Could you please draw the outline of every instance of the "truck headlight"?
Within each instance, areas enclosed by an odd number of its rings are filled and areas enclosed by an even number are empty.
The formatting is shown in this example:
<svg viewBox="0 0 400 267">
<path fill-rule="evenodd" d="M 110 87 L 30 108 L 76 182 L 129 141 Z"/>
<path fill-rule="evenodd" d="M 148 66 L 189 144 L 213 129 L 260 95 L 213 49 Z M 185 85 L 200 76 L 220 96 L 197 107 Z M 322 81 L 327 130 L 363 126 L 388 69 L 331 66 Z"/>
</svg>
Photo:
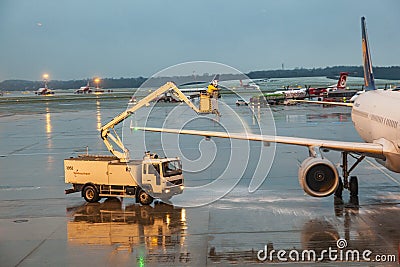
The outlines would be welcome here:
<svg viewBox="0 0 400 267">
<path fill-rule="evenodd" d="M 184 185 L 181 185 L 180 188 L 180 190 L 183 190 L 184 189 Z"/>
<path fill-rule="evenodd" d="M 170 191 L 170 189 L 166 189 L 165 192 L 165 193 L 169 193 Z"/>
</svg>

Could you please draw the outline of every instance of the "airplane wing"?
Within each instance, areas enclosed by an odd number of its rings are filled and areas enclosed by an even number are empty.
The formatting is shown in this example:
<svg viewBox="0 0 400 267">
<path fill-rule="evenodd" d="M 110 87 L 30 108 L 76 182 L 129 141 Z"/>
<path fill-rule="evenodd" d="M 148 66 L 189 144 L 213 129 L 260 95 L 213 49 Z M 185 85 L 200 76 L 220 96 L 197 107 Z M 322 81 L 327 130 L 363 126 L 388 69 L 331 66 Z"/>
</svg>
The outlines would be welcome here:
<svg viewBox="0 0 400 267">
<path fill-rule="evenodd" d="M 342 106 L 353 107 L 353 103 L 335 102 L 320 101 L 302 100 L 290 100 L 290 102 L 303 103 L 316 104 L 327 105 Z"/>
<path fill-rule="evenodd" d="M 277 143 L 310 147 L 317 147 L 340 151 L 359 153 L 377 157 L 383 156 L 383 146 L 380 144 L 372 143 L 350 142 L 326 140 L 311 139 L 307 138 L 291 137 L 280 136 L 264 135 L 240 133 L 231 133 L 210 131 L 188 130 L 182 130 L 161 128 L 141 127 L 133 127 L 132 130 L 138 130 L 154 132 L 160 132 L 176 134 L 181 134 L 203 136 L 207 138 L 215 137 L 222 138 L 227 138 L 243 140 L 258 141 L 269 143 Z"/>
</svg>

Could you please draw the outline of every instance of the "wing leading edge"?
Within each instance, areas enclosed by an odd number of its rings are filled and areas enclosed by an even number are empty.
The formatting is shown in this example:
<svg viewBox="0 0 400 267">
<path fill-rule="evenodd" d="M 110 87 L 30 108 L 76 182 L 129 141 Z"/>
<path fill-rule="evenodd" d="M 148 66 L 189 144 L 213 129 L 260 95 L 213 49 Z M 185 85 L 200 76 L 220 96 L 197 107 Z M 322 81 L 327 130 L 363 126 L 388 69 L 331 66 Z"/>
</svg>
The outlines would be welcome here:
<svg viewBox="0 0 400 267">
<path fill-rule="evenodd" d="M 339 151 L 351 152 L 370 155 L 381 156 L 383 155 L 383 146 L 380 144 L 372 143 L 350 142 L 326 140 L 292 137 L 263 135 L 240 133 L 230 133 L 210 131 L 186 130 L 169 129 L 163 128 L 139 127 L 135 127 L 131 130 L 139 130 L 153 132 L 160 132 L 176 134 L 181 134 L 203 136 L 208 138 L 212 137 L 225 138 L 254 141 L 277 143 L 310 147 L 316 147 L 329 149 Z"/>
</svg>

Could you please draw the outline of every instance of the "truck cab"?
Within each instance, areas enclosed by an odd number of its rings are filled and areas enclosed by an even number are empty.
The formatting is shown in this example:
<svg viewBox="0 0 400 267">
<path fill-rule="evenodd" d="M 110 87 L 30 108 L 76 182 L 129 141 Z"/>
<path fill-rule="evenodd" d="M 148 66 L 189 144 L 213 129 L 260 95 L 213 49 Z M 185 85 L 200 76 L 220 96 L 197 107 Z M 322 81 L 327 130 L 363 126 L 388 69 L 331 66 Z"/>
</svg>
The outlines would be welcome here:
<svg viewBox="0 0 400 267">
<path fill-rule="evenodd" d="M 183 189 L 183 183 L 182 166 L 180 158 L 160 158 L 155 154 L 149 154 L 144 157 L 143 161 L 141 185 L 142 189 L 146 191 L 149 195 L 163 199 L 172 197 L 173 195 L 181 193 Z"/>
</svg>

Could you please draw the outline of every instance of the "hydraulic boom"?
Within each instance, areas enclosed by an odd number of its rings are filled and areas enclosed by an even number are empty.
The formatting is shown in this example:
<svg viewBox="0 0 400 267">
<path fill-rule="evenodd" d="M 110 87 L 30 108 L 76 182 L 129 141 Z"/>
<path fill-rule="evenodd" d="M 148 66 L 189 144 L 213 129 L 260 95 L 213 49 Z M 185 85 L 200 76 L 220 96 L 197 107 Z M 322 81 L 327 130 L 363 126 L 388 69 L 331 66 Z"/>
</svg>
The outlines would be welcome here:
<svg viewBox="0 0 400 267">
<path fill-rule="evenodd" d="M 146 105 L 157 97 L 170 90 L 173 90 L 175 94 L 180 100 L 185 102 L 189 106 L 197 113 L 200 113 L 200 111 L 179 89 L 173 82 L 168 82 L 144 98 L 140 100 L 137 104 L 121 113 L 114 118 L 100 129 L 102 139 L 109 151 L 120 160 L 120 162 L 129 162 L 129 152 L 116 132 L 114 127 L 123 121 L 131 115 L 136 111 Z M 122 150 L 120 151 L 116 150 L 111 143 L 110 140 L 111 140 Z M 114 132 L 114 134 L 110 133 L 111 128 Z"/>
</svg>

